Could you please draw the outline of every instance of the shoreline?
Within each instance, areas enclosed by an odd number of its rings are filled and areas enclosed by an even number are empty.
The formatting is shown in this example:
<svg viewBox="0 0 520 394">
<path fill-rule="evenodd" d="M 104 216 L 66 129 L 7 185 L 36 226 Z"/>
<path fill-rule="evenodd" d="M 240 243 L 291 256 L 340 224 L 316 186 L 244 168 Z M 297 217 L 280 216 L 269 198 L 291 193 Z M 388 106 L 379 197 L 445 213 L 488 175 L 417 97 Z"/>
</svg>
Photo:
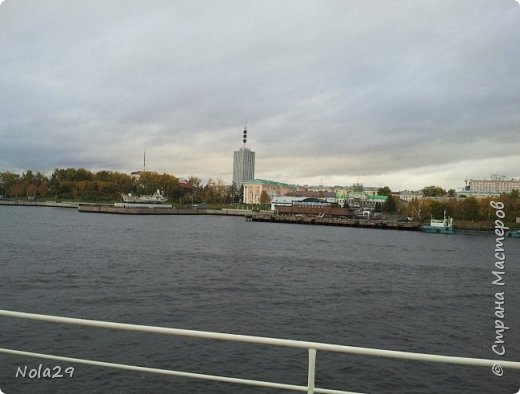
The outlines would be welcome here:
<svg viewBox="0 0 520 394">
<path fill-rule="evenodd" d="M 406 222 L 401 222 L 394 220 L 378 221 L 358 219 L 336 218 L 302 217 L 274 215 L 266 212 L 254 212 L 250 210 L 229 208 L 215 209 L 192 207 L 184 207 L 176 208 L 169 206 L 162 207 L 158 206 L 150 207 L 122 207 L 107 203 L 61 202 L 47 201 L 0 200 L 0 206 L 26 206 L 77 209 L 80 213 L 94 213 L 124 215 L 202 215 L 245 217 L 245 221 L 257 222 L 317 225 L 362 228 L 368 228 L 407 231 L 421 231 L 421 225 L 418 221 Z M 465 223 L 453 226 L 459 232 L 487 234 L 493 231 L 492 225 L 483 225 Z"/>
<path fill-rule="evenodd" d="M 13 200 L 0 200 L 0 205 L 9 206 L 30 206 L 45 207 L 68 208 L 78 208 L 79 203 L 73 202 L 66 202 L 44 201 L 46 202 L 39 201 L 35 201 Z"/>
<path fill-rule="evenodd" d="M 126 207 L 122 207 L 106 204 L 78 203 L 78 211 L 82 213 L 97 213 L 106 214 L 129 215 L 208 215 L 231 216 L 236 216 L 245 217 L 252 212 L 251 211 L 238 209 L 213 209 L 193 207 L 187 208 L 176 208 L 169 206 L 162 207 L 158 206 L 148 207 L 145 206 L 141 207 L 136 206 Z"/>
<path fill-rule="evenodd" d="M 127 215 L 206 215 L 229 216 L 238 216 L 245 217 L 253 212 L 252 211 L 243 209 L 233 209 L 229 208 L 219 209 L 200 208 L 196 207 L 188 208 L 174 208 L 170 206 L 160 207 L 145 207 L 117 207 L 113 204 L 103 203 L 58 202 L 50 201 L 43 202 L 39 201 L 8 200 L 0 200 L 0 206 L 42 207 L 77 209 L 80 213 L 97 213 Z"/>
</svg>

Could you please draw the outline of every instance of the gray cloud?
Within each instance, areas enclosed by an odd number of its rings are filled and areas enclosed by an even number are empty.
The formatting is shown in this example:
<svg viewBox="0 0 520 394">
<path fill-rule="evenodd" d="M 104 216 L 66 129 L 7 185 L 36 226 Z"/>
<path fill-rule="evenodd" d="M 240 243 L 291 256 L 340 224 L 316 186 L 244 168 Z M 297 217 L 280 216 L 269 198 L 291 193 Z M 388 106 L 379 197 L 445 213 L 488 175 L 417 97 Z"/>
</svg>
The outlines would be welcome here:
<svg viewBox="0 0 520 394">
<path fill-rule="evenodd" d="M 0 170 L 32 169 L 45 171 L 68 166 L 129 171 L 141 166 L 142 152 L 146 148 L 151 167 L 181 175 L 231 179 L 232 151 L 240 146 L 241 130 L 246 120 L 250 131 L 250 145 L 257 153 L 257 177 L 290 182 L 315 183 L 324 180 L 345 185 L 358 179 L 398 187 L 440 183 L 448 187 L 462 185 L 464 177 L 488 176 L 493 171 L 519 177 L 520 79 L 520 8 L 515 1 L 342 1 L 173 1 L 138 2 L 134 1 L 7 1 L 0 6 Z"/>
</svg>

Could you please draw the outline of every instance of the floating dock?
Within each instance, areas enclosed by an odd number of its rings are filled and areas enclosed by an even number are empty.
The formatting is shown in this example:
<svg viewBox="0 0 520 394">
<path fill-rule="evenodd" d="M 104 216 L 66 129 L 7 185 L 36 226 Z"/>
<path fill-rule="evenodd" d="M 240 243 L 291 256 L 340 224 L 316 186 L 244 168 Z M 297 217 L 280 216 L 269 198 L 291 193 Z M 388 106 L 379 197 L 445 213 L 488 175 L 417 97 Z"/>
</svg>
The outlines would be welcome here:
<svg viewBox="0 0 520 394">
<path fill-rule="evenodd" d="M 385 229 L 409 231 L 420 231 L 421 229 L 420 223 L 416 221 L 406 222 L 402 222 L 394 220 L 382 220 L 355 219 L 336 217 L 329 218 L 315 217 L 302 217 L 286 215 L 251 214 L 251 215 L 246 216 L 246 220 L 256 222 L 284 223 L 297 224 L 317 225 L 338 226 L 347 227 L 366 228 Z"/>
<path fill-rule="evenodd" d="M 170 205 L 150 204 L 87 204 L 79 203 L 78 212 L 93 213 L 118 214 L 135 215 L 212 215 L 235 216 L 239 216 L 243 217 L 252 211 L 236 209 L 220 209 L 222 210 L 199 208 L 195 207 L 189 208 L 175 208 Z"/>
</svg>

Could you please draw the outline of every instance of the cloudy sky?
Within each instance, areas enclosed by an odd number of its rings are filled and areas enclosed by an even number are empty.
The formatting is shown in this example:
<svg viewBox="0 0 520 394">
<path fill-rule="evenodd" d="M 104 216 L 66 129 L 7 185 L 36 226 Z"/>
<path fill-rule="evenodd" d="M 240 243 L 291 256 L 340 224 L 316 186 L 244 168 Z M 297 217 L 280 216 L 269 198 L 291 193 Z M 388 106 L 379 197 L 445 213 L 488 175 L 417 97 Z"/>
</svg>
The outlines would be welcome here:
<svg viewBox="0 0 520 394">
<path fill-rule="evenodd" d="M 467 178 L 482 178 L 497 173 L 512 177 L 520 176 L 520 6 L 515 0 L 319 0 L 120 1 L 116 0 L 7 0 L 0 5 L 0 171 L 47 170 L 72 167 L 129 171 L 141 169 L 144 149 L 147 153 L 147 169 L 183 176 L 232 180 L 232 151 L 240 147 L 245 121 L 250 135 L 248 144 L 256 153 L 256 178 L 304 184 L 348 185 L 358 181 L 373 186 L 389 185 L 393 189 L 414 189 L 433 184 L 459 189 Z"/>
</svg>

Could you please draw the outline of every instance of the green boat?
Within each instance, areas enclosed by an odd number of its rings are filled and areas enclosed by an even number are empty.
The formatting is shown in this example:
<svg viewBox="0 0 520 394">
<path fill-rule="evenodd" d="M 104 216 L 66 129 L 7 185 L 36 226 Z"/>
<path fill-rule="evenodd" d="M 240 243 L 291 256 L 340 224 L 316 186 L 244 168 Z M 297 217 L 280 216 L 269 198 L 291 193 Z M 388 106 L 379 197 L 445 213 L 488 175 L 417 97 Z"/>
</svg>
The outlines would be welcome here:
<svg viewBox="0 0 520 394">
<path fill-rule="evenodd" d="M 506 235 L 508 236 L 506 237 L 519 238 L 520 238 L 520 229 L 509 229 Z"/>
<path fill-rule="evenodd" d="M 424 225 L 421 227 L 422 231 L 429 233 L 448 234 L 454 234 L 455 232 L 453 228 L 453 218 L 446 216 L 446 212 L 444 210 L 444 216 L 443 220 L 438 220 L 431 218 L 429 225 Z"/>
</svg>

